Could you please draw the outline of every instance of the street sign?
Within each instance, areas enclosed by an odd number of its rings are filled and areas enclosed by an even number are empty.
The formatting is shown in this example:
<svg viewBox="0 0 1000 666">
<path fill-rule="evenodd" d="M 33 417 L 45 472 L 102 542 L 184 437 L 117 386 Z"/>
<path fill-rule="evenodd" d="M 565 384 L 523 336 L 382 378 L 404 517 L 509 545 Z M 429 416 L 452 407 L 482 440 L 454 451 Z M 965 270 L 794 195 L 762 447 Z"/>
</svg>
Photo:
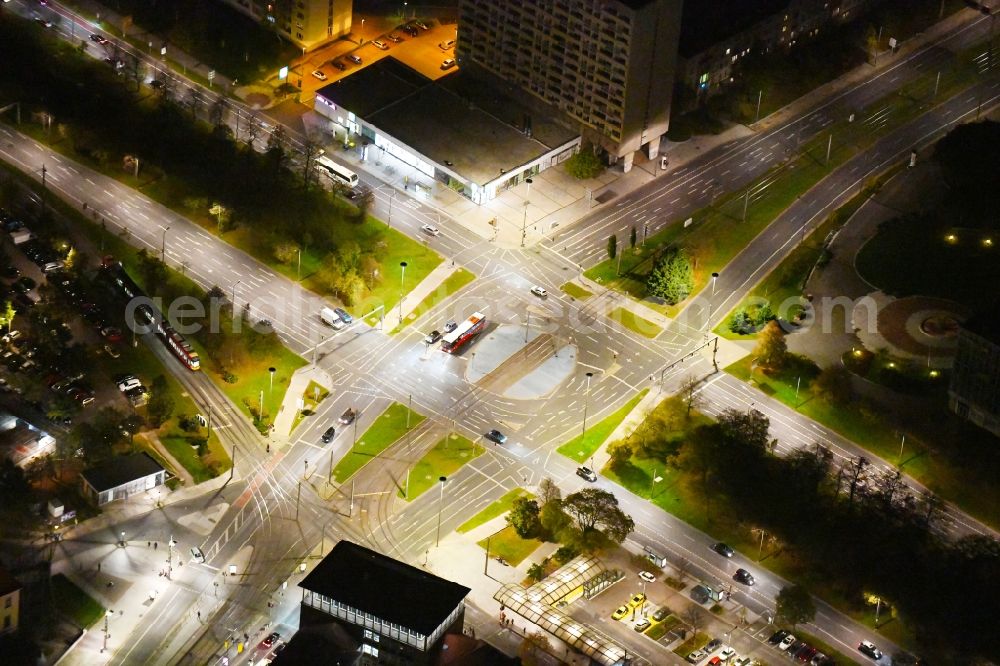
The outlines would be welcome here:
<svg viewBox="0 0 1000 666">
<path fill-rule="evenodd" d="M 279 80 L 283 80 L 287 79 L 289 68 L 285 66 L 279 69 Z"/>
<path fill-rule="evenodd" d="M 210 82 L 214 79 L 216 74 L 215 70 L 210 70 L 207 75 L 207 77 Z"/>
<path fill-rule="evenodd" d="M 163 46 L 160 51 L 161 55 L 161 56 L 165 56 L 167 52 L 167 47 L 165 46 Z"/>
</svg>

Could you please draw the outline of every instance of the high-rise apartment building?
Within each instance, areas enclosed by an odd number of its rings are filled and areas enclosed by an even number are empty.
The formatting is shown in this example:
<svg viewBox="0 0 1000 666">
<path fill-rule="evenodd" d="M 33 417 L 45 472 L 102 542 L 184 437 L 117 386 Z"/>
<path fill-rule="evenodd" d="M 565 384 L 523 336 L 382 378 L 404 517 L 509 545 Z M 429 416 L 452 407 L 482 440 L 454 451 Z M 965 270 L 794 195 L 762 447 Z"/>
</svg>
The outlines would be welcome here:
<svg viewBox="0 0 1000 666">
<path fill-rule="evenodd" d="M 254 19 L 270 26 L 279 34 L 302 48 L 309 49 L 348 33 L 351 28 L 353 0 L 221 0 Z"/>
<path fill-rule="evenodd" d="M 501 85 L 504 92 L 534 103 L 581 132 L 585 139 L 602 147 L 614 162 L 622 158 L 626 172 L 631 166 L 635 150 L 645 149 L 650 159 L 658 153 L 660 139 L 668 127 L 683 0 L 467 0 L 460 0 L 457 51 L 458 63 L 467 71 Z"/>
</svg>

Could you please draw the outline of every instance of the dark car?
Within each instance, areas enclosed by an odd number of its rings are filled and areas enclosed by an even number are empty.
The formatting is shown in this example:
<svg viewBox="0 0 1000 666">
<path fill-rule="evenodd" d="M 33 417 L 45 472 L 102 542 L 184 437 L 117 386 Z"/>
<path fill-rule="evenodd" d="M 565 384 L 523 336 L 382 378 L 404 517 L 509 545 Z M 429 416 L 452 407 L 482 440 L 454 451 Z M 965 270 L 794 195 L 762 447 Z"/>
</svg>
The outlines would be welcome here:
<svg viewBox="0 0 1000 666">
<path fill-rule="evenodd" d="M 415 26 L 411 25 L 406 25 L 402 27 L 401 26 L 401 30 L 412 37 L 419 35 L 419 30 Z"/>
<path fill-rule="evenodd" d="M 345 324 L 349 324 L 353 322 L 353 317 L 345 310 L 341 308 L 334 308 L 334 312 L 338 315 Z"/>
<path fill-rule="evenodd" d="M 502 433 L 499 430 L 493 429 L 484 435 L 485 438 L 498 444 L 504 444 L 507 440 L 507 436 Z"/>
<path fill-rule="evenodd" d="M 424 21 L 420 20 L 413 20 L 412 24 L 425 31 L 429 30 L 429 27 Z"/>
<path fill-rule="evenodd" d="M 402 38 L 395 34 L 389 34 L 388 33 L 387 38 L 388 39 L 394 43 L 400 43 L 405 40 L 402 39 Z"/>
<path fill-rule="evenodd" d="M 790 657 L 794 658 L 794 657 L 799 651 L 808 646 L 804 641 L 794 641 L 786 650 L 786 654 Z"/>
<path fill-rule="evenodd" d="M 790 633 L 786 630 L 778 630 L 767 640 L 768 644 L 773 645 L 777 645 Z"/>
<path fill-rule="evenodd" d="M 796 660 L 802 663 L 809 663 L 813 657 L 817 654 L 818 650 L 814 647 L 807 645 L 804 649 L 800 650 L 795 656 Z"/>
<path fill-rule="evenodd" d="M 721 555 L 725 557 L 730 558 L 736 553 L 731 547 L 726 544 L 722 542 L 717 542 L 711 546 L 712 550 Z"/>
<path fill-rule="evenodd" d="M 359 65 L 363 62 L 361 58 L 359 56 L 352 54 L 346 56 L 348 60 L 349 60 L 355 64 Z"/>
<path fill-rule="evenodd" d="M 98 34 L 90 34 L 90 40 L 99 44 L 103 45 L 108 44 L 109 40 L 102 36 Z"/>
<path fill-rule="evenodd" d="M 335 428 L 331 425 L 324 433 L 321 438 L 323 443 L 329 443 L 334 438 L 335 434 Z"/>
<path fill-rule="evenodd" d="M 713 639 L 704 647 L 705 653 L 710 653 L 722 646 L 722 639 Z"/>
<path fill-rule="evenodd" d="M 457 326 L 457 322 L 450 320 L 444 325 L 444 329 L 445 333 L 449 333 L 454 330 Z"/>
<path fill-rule="evenodd" d="M 340 61 L 335 59 L 330 61 L 328 64 L 339 71 L 345 71 L 347 67 L 344 63 Z"/>
<path fill-rule="evenodd" d="M 338 422 L 344 425 L 349 425 L 356 419 L 357 413 L 353 408 L 348 408 L 341 416 Z"/>
<path fill-rule="evenodd" d="M 433 330 L 425 337 L 424 342 L 429 345 L 435 343 L 441 339 L 442 335 L 439 331 Z"/>
<path fill-rule="evenodd" d="M 590 482 L 597 482 L 597 476 L 595 472 L 589 468 L 585 466 L 577 467 L 576 474 L 579 476 Z"/>
<path fill-rule="evenodd" d="M 11 265 L 7 265 L 0 269 L 0 276 L 7 279 L 14 279 L 20 276 L 20 271 L 15 266 Z"/>
<path fill-rule="evenodd" d="M 748 571 L 742 568 L 738 568 L 732 578 L 738 582 L 739 582 L 749 586 L 753 586 L 755 584 L 755 580 L 752 574 Z"/>
<path fill-rule="evenodd" d="M 258 649 L 267 650 L 271 648 L 280 638 L 280 634 L 277 632 L 272 632 L 258 645 Z"/>
<path fill-rule="evenodd" d="M 858 645 L 858 650 L 867 656 L 876 661 L 882 658 L 883 654 L 874 644 L 869 641 L 865 640 Z"/>
</svg>

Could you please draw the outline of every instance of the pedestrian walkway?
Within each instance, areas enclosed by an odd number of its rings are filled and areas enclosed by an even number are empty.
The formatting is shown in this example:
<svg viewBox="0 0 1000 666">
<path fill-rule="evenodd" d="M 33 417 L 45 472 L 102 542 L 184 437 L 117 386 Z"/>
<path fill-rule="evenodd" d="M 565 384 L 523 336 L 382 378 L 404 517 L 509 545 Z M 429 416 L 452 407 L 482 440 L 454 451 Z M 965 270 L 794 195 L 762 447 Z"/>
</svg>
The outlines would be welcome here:
<svg viewBox="0 0 1000 666">
<path fill-rule="evenodd" d="M 309 364 L 296 370 L 293 374 L 278 413 L 274 420 L 274 431 L 279 442 L 287 443 L 292 433 L 292 427 L 300 411 L 301 400 L 310 383 L 314 382 L 329 391 L 333 385 L 333 379 L 327 371 L 314 364 Z"/>
<path fill-rule="evenodd" d="M 138 434 L 137 436 L 146 440 L 159 456 L 163 458 L 172 469 L 174 473 L 182 482 L 185 487 L 194 485 L 194 478 L 163 444 L 155 431 L 150 430 Z"/>
<path fill-rule="evenodd" d="M 402 300 L 397 306 L 384 313 L 384 329 L 391 332 L 402 323 L 415 318 L 410 316 L 425 299 L 439 289 L 450 276 L 461 268 L 453 261 L 442 261 L 418 284 L 404 296 Z"/>
</svg>

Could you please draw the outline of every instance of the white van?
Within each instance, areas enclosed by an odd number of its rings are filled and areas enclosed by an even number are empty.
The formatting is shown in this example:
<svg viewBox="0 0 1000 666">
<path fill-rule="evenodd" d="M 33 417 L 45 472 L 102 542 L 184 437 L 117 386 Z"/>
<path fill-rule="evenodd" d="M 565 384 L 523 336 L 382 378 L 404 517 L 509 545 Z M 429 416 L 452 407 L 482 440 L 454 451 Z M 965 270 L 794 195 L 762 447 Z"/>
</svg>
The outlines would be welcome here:
<svg viewBox="0 0 1000 666">
<path fill-rule="evenodd" d="M 455 46 L 455 39 L 450 39 L 443 42 L 439 43 L 439 48 L 445 51 L 450 50 Z"/>
<path fill-rule="evenodd" d="M 321 308 L 320 316 L 322 321 L 336 330 L 339 330 L 343 328 L 345 324 L 338 314 L 332 309 L 327 307 Z"/>
</svg>

